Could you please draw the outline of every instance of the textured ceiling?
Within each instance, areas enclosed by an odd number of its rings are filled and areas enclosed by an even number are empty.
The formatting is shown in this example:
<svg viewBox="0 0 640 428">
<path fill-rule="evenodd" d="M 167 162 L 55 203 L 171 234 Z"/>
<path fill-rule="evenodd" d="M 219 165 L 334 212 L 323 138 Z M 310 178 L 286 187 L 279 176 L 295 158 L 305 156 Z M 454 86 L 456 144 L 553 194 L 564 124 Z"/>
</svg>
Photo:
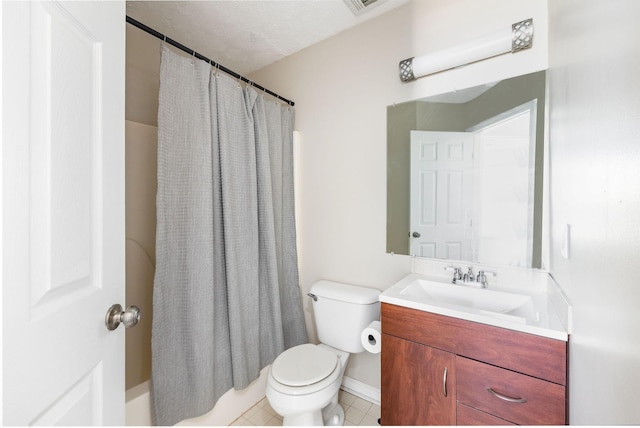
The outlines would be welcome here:
<svg viewBox="0 0 640 428">
<path fill-rule="evenodd" d="M 298 51 L 403 4 L 409 0 L 378 0 L 356 17 L 342 0 L 215 0 L 211 1 L 127 1 L 127 15 L 232 70 L 240 74 L 245 75 L 264 67 Z"/>
</svg>

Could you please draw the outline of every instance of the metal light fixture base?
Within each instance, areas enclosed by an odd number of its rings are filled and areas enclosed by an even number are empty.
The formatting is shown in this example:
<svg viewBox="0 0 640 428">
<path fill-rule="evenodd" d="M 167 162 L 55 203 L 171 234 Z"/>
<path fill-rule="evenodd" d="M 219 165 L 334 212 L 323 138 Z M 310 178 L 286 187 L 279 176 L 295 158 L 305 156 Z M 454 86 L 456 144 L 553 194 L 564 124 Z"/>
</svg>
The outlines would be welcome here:
<svg viewBox="0 0 640 428">
<path fill-rule="evenodd" d="M 533 23 L 533 19 L 532 18 L 512 24 L 512 48 L 511 52 L 515 53 L 532 47 L 534 31 Z"/>
<path fill-rule="evenodd" d="M 413 72 L 413 57 L 411 58 L 400 61 L 399 66 L 399 72 L 401 81 L 406 82 L 411 81 L 416 79 Z"/>
</svg>

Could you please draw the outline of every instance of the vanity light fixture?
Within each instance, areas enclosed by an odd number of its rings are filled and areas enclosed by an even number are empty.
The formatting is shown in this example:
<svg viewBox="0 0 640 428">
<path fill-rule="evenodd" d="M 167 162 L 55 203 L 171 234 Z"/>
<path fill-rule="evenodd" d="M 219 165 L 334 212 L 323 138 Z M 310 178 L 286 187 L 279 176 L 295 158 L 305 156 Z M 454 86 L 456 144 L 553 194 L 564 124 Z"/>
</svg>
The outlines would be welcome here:
<svg viewBox="0 0 640 428">
<path fill-rule="evenodd" d="M 399 66 L 400 79 L 404 82 L 408 82 L 423 76 L 458 67 L 509 52 L 514 53 L 530 48 L 533 40 L 533 19 L 532 18 L 512 24 L 511 29 L 501 30 L 456 47 L 439 51 L 429 54 L 400 61 Z"/>
</svg>

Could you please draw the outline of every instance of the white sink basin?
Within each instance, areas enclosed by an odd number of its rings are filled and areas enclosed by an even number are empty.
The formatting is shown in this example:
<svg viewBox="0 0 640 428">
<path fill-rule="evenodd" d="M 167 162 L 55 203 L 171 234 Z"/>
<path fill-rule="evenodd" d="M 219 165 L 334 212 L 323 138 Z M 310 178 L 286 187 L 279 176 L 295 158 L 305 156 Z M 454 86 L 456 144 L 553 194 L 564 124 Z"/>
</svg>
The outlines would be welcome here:
<svg viewBox="0 0 640 428">
<path fill-rule="evenodd" d="M 535 316 L 533 309 L 533 302 L 531 296 L 520 294 L 476 288 L 462 285 L 448 284 L 416 278 L 399 291 L 400 295 L 410 299 L 416 299 L 423 302 L 460 308 L 464 310 L 498 316 L 502 313 L 525 319 L 519 320 L 513 318 L 513 321 L 525 322 L 527 317 Z"/>
<path fill-rule="evenodd" d="M 471 286 L 454 284 L 444 277 L 429 277 L 418 274 L 409 274 L 382 293 L 378 299 L 382 302 L 433 313 L 548 337 L 565 341 L 569 338 L 567 332 L 554 310 L 549 291 L 543 289 L 507 287 L 476 288 Z"/>
</svg>

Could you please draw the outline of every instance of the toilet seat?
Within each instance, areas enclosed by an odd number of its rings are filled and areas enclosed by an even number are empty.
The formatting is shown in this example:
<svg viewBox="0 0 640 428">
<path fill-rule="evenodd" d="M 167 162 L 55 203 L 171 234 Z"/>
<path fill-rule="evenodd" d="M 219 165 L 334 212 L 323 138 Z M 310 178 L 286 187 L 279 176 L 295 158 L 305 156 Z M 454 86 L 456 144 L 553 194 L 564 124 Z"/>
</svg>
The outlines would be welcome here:
<svg viewBox="0 0 640 428">
<path fill-rule="evenodd" d="M 274 380 L 283 385 L 293 387 L 301 387 L 315 384 L 329 377 L 339 366 L 338 356 L 334 353 L 328 350 L 313 344 L 303 344 L 291 348 L 285 351 L 277 357 L 272 366 L 271 371 Z"/>
</svg>

